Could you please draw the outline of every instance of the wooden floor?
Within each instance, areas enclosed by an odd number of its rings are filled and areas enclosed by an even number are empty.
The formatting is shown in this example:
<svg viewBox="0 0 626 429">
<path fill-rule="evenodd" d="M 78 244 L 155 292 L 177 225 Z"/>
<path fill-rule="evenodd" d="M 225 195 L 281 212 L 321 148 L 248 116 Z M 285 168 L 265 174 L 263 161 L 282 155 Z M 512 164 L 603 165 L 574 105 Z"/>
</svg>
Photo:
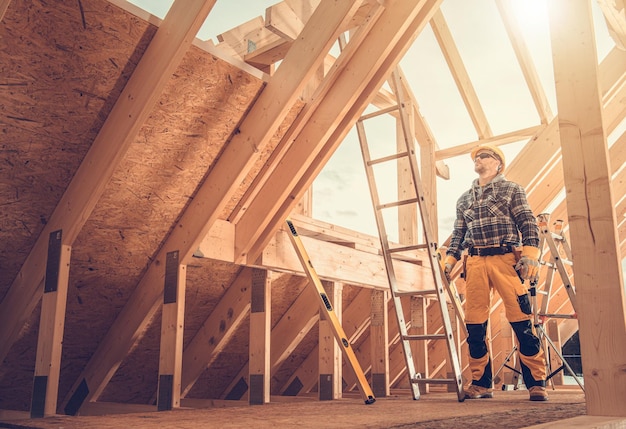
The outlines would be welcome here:
<svg viewBox="0 0 626 429">
<path fill-rule="evenodd" d="M 211 428 L 241 428 L 245 427 L 268 428 L 298 427 L 303 428 L 459 428 L 509 429 L 521 428 L 550 423 L 542 428 L 602 427 L 626 428 L 626 419 L 607 419 L 585 416 L 584 393 L 576 387 L 549 391 L 550 401 L 541 403 L 529 401 L 527 390 L 496 391 L 493 399 L 458 401 L 455 393 L 437 393 L 423 394 L 418 401 L 413 401 L 408 392 L 399 391 L 386 398 L 378 398 L 374 404 L 365 405 L 359 396 L 332 401 L 321 402 L 314 398 L 281 398 L 272 403 L 260 406 L 236 405 L 198 409 L 185 408 L 173 411 L 91 416 L 57 416 L 40 419 L 12 418 L 6 413 L 0 415 L 0 428 L 83 429 L 107 429 L 130 427 L 139 429 L 156 427 L 188 429 Z"/>
</svg>

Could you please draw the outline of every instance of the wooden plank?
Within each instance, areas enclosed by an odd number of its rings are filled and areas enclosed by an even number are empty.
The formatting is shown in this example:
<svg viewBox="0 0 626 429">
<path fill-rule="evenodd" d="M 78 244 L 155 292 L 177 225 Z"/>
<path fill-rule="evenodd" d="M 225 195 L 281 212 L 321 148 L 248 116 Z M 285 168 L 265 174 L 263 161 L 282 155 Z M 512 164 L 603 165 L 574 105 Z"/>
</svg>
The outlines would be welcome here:
<svg viewBox="0 0 626 429">
<path fill-rule="evenodd" d="M 350 237 L 349 230 L 301 216 L 295 226 L 303 225 L 303 234 L 299 234 L 307 247 L 311 249 L 319 264 L 318 273 L 322 279 L 338 281 L 342 279 L 351 284 L 384 289 L 388 288 L 382 257 L 379 253 L 379 244 L 374 243 L 378 238 L 361 234 L 352 237 L 356 243 L 345 243 Z M 284 230 L 279 230 L 259 258 L 248 266 L 268 269 L 302 275 L 303 271 Z M 229 222 L 217 220 L 207 239 L 203 240 L 194 256 L 232 262 L 234 261 L 228 257 L 232 254 L 233 243 L 232 226 Z M 406 280 L 401 281 L 400 288 L 405 291 L 415 290 L 419 283 L 428 279 L 430 271 L 420 265 L 429 258 L 422 249 L 403 254 L 413 262 L 396 261 L 396 270 L 401 273 Z M 363 270 L 363 265 L 367 266 L 368 270 Z M 231 251 L 221 251 L 228 248 Z"/>
<path fill-rule="evenodd" d="M 617 2 L 614 0 L 598 0 L 598 4 L 604 16 L 608 29 L 610 35 L 617 46 L 623 50 L 626 50 L 626 11 L 623 2 Z"/>
<path fill-rule="evenodd" d="M 428 332 L 427 325 L 428 321 L 427 317 L 428 301 L 425 297 L 411 296 L 409 299 L 409 319 L 410 325 L 407 329 L 408 335 L 423 335 Z M 425 341 L 412 341 L 410 344 L 416 371 L 423 378 L 429 378 L 430 374 L 428 370 L 428 343 Z M 430 385 L 420 386 L 420 393 L 428 393 Z"/>
<path fill-rule="evenodd" d="M 626 303 L 619 257 L 615 213 L 610 183 L 611 174 L 603 125 L 601 94 L 599 92 L 596 52 L 590 1 L 576 1 L 556 0 L 549 3 L 549 13 L 561 141 L 571 240 L 577 288 L 579 322 L 586 394 L 587 414 L 598 416 L 626 416 L 623 404 L 626 400 L 626 375 L 622 369 L 626 352 Z M 569 11 L 565 16 L 563 10 Z"/>
<path fill-rule="evenodd" d="M 266 8 L 265 21 L 265 26 L 270 30 L 284 39 L 288 41 L 293 41 L 304 27 L 305 23 L 295 12 L 290 5 L 285 2 L 281 2 Z"/>
<path fill-rule="evenodd" d="M 617 94 L 622 87 L 626 85 L 626 50 L 622 50 L 614 47 L 601 63 L 599 72 L 600 76 L 600 84 L 601 92 L 603 95 L 603 100 L 605 104 Z"/>
<path fill-rule="evenodd" d="M 327 280 L 342 281 L 350 279 L 350 283 L 384 290 L 388 289 L 388 282 L 382 256 L 359 251 L 343 246 L 322 242 L 302 236 L 302 241 L 310 255 L 315 258 L 315 266 L 319 276 Z M 299 274 L 303 273 L 302 267 L 298 265 L 297 255 L 285 237 L 288 233 L 281 230 L 276 233 L 276 240 L 268 244 L 256 264 L 270 268 Z M 433 276 L 429 268 L 407 262 L 395 261 L 394 266 L 399 274 L 399 288 L 403 291 L 415 291 L 424 290 L 428 278 Z"/>
<path fill-rule="evenodd" d="M 271 277 L 268 271 L 254 268 L 252 272 L 249 341 L 249 405 L 260 405 L 270 402 L 270 381 L 271 377 L 270 366 L 271 314 Z"/>
<path fill-rule="evenodd" d="M 336 38 L 343 21 L 355 6 L 352 1 L 345 0 L 337 2 L 326 0 L 312 18 L 311 30 L 305 29 L 282 64 L 239 127 L 239 133 L 234 136 L 182 215 L 177 225 L 154 258 L 122 311 L 66 397 L 66 403 L 73 404 L 67 411 L 75 411 L 84 401 L 97 399 L 126 354 L 138 339 L 157 307 L 162 290 L 154 285 L 160 284 L 166 252 L 178 249 L 181 255 L 181 263 L 188 263 L 199 244 L 226 206 L 260 155 L 261 149 L 267 144 L 287 115 L 302 89 L 320 64 Z M 177 2 L 173 7 L 179 4 L 188 11 L 188 3 Z"/>
<path fill-rule="evenodd" d="M 248 314 L 250 307 L 250 289 L 252 268 L 244 268 L 239 273 L 236 278 L 226 290 L 213 310 L 196 333 L 183 352 L 182 391 L 181 396 L 186 396 L 202 373 L 217 357 L 220 352 L 225 348 L 232 336 Z"/>
<path fill-rule="evenodd" d="M 392 3 L 386 6 L 371 29 L 358 46 L 352 45 L 353 39 L 342 52 L 350 66 L 332 84 L 320 105 L 310 114 L 305 115 L 307 120 L 298 135 L 287 133 L 286 138 L 296 140 L 287 151 L 280 164 L 275 170 L 237 225 L 236 253 L 253 259 L 260 254 L 271 237 L 272 233 L 282 222 L 298 199 L 305 191 L 372 99 L 383 82 L 441 2 L 434 0 Z M 351 45 L 355 52 L 350 53 Z"/>
<path fill-rule="evenodd" d="M 366 316 L 370 307 L 370 291 L 366 289 L 361 289 L 357 295 L 344 310 L 342 316 L 342 326 L 347 336 L 349 342 L 354 343 L 366 330 L 369 325 L 369 317 Z M 291 376 L 284 385 L 279 387 L 280 393 L 284 395 L 293 385 L 298 385 L 298 394 L 308 393 L 318 382 L 318 373 L 319 347 L 315 346 L 314 348 L 297 370 Z M 341 371 L 344 378 L 353 371 Z"/>
<path fill-rule="evenodd" d="M 186 284 L 186 265 L 180 264 L 180 255 L 178 251 L 167 253 L 164 284 L 164 297 L 161 321 L 161 331 L 159 361 L 159 377 L 157 401 L 157 408 L 160 412 L 180 407 L 182 362 L 184 325 L 185 296 Z"/>
<path fill-rule="evenodd" d="M 521 69 L 542 124 L 546 124 L 552 120 L 554 116 L 551 109 L 530 53 L 524 40 L 522 32 L 515 14 L 512 8 L 512 4 L 511 0 L 496 0 L 496 4 L 504 24 L 504 27 L 511 42 L 515 54 L 520 65 Z"/>
<path fill-rule="evenodd" d="M 555 318 L 547 322 L 544 327 L 547 336 L 548 336 L 559 352 L 562 350 L 563 341 L 562 343 L 558 326 L 558 322 Z M 560 368 L 563 363 L 559 356 L 555 353 L 549 353 L 550 367 L 553 371 Z M 559 386 L 564 384 L 564 370 L 558 372 L 551 378 L 551 382 Z"/>
<path fill-rule="evenodd" d="M 448 148 L 438 150 L 435 155 L 436 159 L 441 160 L 465 154 L 469 154 L 476 146 L 483 144 L 489 144 L 498 146 L 519 141 L 536 139 L 546 127 L 545 125 L 538 125 L 523 129 L 511 131 L 511 132 L 458 145 Z"/>
<path fill-rule="evenodd" d="M 271 359 L 271 373 L 274 373 L 295 349 L 318 320 L 317 314 L 319 308 L 314 304 L 316 298 L 309 288 L 305 287 L 293 303 L 284 314 L 272 330 Z M 247 362 L 240 370 L 231 383 L 220 397 L 224 398 L 230 396 L 232 391 L 241 378 L 247 376 L 249 371 Z M 305 278 L 303 278 L 293 286 L 299 289 L 305 283 L 309 281 Z"/>
<path fill-rule="evenodd" d="M 63 230 L 66 242 L 72 244 L 97 203 L 115 170 L 153 108 L 166 84 L 191 44 L 197 32 L 216 0 L 196 0 L 192 2 L 180 0 L 174 4 L 137 66 L 88 152 L 36 242 L 0 306 L 0 343 L 6 345 L 0 349 L 0 361 L 2 361 L 41 297 L 45 255 L 49 233 L 59 229 Z"/>
<path fill-rule="evenodd" d="M 37 351 L 34 373 L 34 383 L 30 414 L 32 418 L 39 418 L 56 414 L 58 394 L 61 359 L 65 320 L 71 253 L 71 247 L 63 243 L 62 230 L 51 232 L 49 239 L 47 265 L 45 283 L 38 334 Z"/>
<path fill-rule="evenodd" d="M 376 397 L 389 397 L 389 351 L 388 346 L 389 342 L 388 333 L 388 291 L 372 291 L 370 316 L 371 320 L 370 327 L 370 350 L 371 370 L 370 374 L 372 389 Z"/>
<path fill-rule="evenodd" d="M 430 21 L 431 27 L 445 59 L 475 128 L 479 139 L 488 138 L 492 136 L 492 132 L 487 119 L 463 62 L 441 10 L 437 10 Z"/>
</svg>

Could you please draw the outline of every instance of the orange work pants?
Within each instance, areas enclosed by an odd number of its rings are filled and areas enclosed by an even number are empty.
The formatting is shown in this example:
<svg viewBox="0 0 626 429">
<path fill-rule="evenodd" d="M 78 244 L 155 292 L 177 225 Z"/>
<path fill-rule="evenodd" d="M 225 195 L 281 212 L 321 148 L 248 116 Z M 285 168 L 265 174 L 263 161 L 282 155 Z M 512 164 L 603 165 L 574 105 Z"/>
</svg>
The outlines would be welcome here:
<svg viewBox="0 0 626 429">
<path fill-rule="evenodd" d="M 492 387 L 492 372 L 486 339 L 486 331 L 491 307 L 492 291 L 496 289 L 503 302 L 507 319 L 511 324 L 518 340 L 523 377 L 527 388 L 537 385 L 545 385 L 546 375 L 546 365 L 543 351 L 532 324 L 532 315 L 527 286 L 523 284 L 515 270 L 516 260 L 514 253 L 508 253 L 503 255 L 483 256 L 469 256 L 466 262 L 465 273 L 466 285 L 465 320 L 469 335 L 467 340 L 470 351 L 469 365 L 472 373 L 472 383 L 485 387 Z"/>
</svg>

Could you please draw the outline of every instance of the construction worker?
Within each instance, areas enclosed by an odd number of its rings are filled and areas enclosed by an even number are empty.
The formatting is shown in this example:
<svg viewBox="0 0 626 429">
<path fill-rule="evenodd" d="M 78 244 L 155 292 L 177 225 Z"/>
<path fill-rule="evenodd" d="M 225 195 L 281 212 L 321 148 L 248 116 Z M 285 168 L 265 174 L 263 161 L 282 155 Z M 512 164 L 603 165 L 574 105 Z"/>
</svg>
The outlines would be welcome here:
<svg viewBox="0 0 626 429">
<path fill-rule="evenodd" d="M 546 364 L 543 351 L 531 320 L 532 316 L 527 284 L 537 279 L 539 264 L 539 232 L 536 220 L 527 201 L 524 189 L 519 185 L 506 179 L 503 174 L 505 167 L 505 158 L 503 152 L 495 146 L 483 145 L 472 150 L 471 155 L 478 178 L 474 180 L 471 189 L 462 194 L 456 204 L 456 217 L 449 247 L 444 260 L 444 271 L 447 278 L 466 248 L 468 253 L 464 268 L 466 285 L 465 320 L 468 333 L 469 363 L 473 381 L 464 389 L 465 399 L 493 398 L 492 365 L 486 339 L 487 326 L 490 312 L 492 289 L 496 290 L 504 303 L 506 315 L 518 340 L 523 380 L 530 394 L 530 401 L 547 401 L 548 397 L 545 389 L 546 377 Z M 521 244 L 521 257 L 518 249 Z"/>
</svg>

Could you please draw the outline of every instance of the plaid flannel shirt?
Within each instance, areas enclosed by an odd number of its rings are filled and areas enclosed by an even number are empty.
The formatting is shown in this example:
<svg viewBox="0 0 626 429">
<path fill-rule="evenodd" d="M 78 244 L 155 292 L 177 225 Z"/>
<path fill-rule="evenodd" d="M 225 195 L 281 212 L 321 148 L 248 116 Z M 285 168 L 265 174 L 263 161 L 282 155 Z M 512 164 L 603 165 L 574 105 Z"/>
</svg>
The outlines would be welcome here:
<svg viewBox="0 0 626 429">
<path fill-rule="evenodd" d="M 453 256 L 458 260 L 465 248 L 476 246 L 520 245 L 539 247 L 539 231 L 536 220 L 528 203 L 524 189 L 516 183 L 506 180 L 503 175 L 499 174 L 489 183 L 482 187 L 478 183 L 478 179 L 474 180 L 472 188 L 461 195 L 456 206 L 456 217 L 449 247 L 446 253 Z"/>
</svg>

